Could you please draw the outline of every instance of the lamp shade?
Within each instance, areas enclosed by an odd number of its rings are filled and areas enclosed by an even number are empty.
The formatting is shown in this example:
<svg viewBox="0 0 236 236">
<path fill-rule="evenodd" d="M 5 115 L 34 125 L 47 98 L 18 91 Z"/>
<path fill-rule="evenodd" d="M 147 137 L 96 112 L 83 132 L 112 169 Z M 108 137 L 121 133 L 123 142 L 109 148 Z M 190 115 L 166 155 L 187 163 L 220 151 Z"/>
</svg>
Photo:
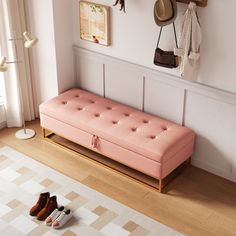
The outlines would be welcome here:
<svg viewBox="0 0 236 236">
<path fill-rule="evenodd" d="M 0 59 L 0 72 L 4 72 L 7 71 L 8 67 L 7 69 L 6 62 L 6 57 L 2 56 Z"/>
<path fill-rule="evenodd" d="M 28 32 L 24 32 L 23 35 L 26 41 L 24 45 L 26 48 L 30 48 L 35 45 L 38 41 L 38 39 L 34 36 L 32 35 Z"/>
</svg>

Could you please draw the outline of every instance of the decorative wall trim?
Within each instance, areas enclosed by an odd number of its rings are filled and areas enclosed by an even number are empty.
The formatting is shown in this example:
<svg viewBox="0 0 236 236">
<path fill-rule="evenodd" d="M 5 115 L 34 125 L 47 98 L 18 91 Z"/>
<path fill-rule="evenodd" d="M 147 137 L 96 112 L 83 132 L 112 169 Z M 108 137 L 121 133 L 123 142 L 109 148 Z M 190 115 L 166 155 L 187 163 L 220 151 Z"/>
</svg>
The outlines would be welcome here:
<svg viewBox="0 0 236 236">
<path fill-rule="evenodd" d="M 184 93 L 183 104 L 183 108 L 182 115 L 183 113 L 182 120 L 182 125 L 185 125 L 185 116 L 184 116 L 186 113 L 185 109 L 186 107 L 187 94 L 187 90 L 185 89 L 184 88 Z"/>
<path fill-rule="evenodd" d="M 106 96 L 105 91 L 105 64 L 103 64 L 103 97 L 105 97 Z"/>
<path fill-rule="evenodd" d="M 143 77 L 143 94 L 142 107 L 142 111 L 144 111 L 145 107 L 145 87 L 146 89 L 145 85 L 145 81 L 146 79 L 144 75 Z"/>
<path fill-rule="evenodd" d="M 77 79 L 77 85 L 84 89 L 132 106 L 144 111 L 173 121 L 191 128 L 196 132 L 196 142 L 195 153 L 193 157 L 193 164 L 199 167 L 226 178 L 235 181 L 236 179 L 236 159 L 235 161 L 236 146 L 234 142 L 236 130 L 236 94 L 208 86 L 183 80 L 178 77 L 174 76 L 138 65 L 88 50 L 74 46 L 74 53 Z"/>
<path fill-rule="evenodd" d="M 129 62 L 109 56 L 82 48 L 79 47 L 75 45 L 73 47 L 75 57 L 79 55 L 83 56 L 83 54 L 87 56 L 95 57 L 101 61 L 108 62 L 108 61 L 116 63 L 121 63 L 144 71 L 142 72 L 147 75 L 156 75 L 156 79 L 159 80 L 164 83 L 181 86 L 190 91 L 198 93 L 221 101 L 223 98 L 224 102 L 230 103 L 236 105 L 236 93 L 229 92 L 225 90 L 218 89 L 205 84 L 202 84 L 198 82 L 192 82 L 180 79 L 180 77 L 169 74 L 151 69 L 146 67 Z"/>
</svg>

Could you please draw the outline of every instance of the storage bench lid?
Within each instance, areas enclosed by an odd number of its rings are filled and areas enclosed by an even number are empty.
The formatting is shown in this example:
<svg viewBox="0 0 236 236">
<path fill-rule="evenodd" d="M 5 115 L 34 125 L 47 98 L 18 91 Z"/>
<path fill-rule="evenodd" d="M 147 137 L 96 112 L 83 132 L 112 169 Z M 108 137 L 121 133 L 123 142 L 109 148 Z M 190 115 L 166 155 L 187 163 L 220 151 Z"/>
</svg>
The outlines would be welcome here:
<svg viewBox="0 0 236 236">
<path fill-rule="evenodd" d="M 188 145 L 193 145 L 194 139 L 194 134 L 192 130 L 164 119 L 142 112 L 130 107 L 96 95 L 80 89 L 72 89 L 40 105 L 40 113 L 48 116 L 82 130 L 95 135 L 99 137 L 122 147 L 140 154 L 148 158 L 161 163 L 167 161 L 183 148 L 184 148 Z"/>
</svg>

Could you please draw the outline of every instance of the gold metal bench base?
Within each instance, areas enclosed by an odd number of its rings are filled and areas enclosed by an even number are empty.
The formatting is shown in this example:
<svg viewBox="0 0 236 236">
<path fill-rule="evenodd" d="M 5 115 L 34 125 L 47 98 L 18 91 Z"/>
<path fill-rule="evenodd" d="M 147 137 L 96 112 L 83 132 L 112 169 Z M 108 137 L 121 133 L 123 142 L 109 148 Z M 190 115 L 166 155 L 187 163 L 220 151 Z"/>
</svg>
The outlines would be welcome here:
<svg viewBox="0 0 236 236">
<path fill-rule="evenodd" d="M 91 149 L 82 146 L 64 137 L 42 127 L 43 138 L 51 143 L 60 147 L 67 151 L 78 154 L 81 154 L 81 157 L 100 166 L 104 167 L 130 179 L 140 184 L 142 184 L 161 193 L 166 186 L 182 171 L 182 169 L 191 164 L 191 157 L 184 163 L 178 167 L 171 173 L 163 179 L 157 179 L 144 174 L 139 171 L 111 159 Z"/>
</svg>

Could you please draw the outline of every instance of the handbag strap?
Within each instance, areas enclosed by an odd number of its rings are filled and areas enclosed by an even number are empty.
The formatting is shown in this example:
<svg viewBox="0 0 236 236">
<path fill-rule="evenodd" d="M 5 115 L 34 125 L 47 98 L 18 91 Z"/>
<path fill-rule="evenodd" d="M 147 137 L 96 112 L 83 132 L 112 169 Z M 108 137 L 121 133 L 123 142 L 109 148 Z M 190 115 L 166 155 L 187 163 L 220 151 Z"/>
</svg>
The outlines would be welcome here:
<svg viewBox="0 0 236 236">
<path fill-rule="evenodd" d="M 175 24 L 173 21 L 173 26 L 174 34 L 175 38 L 176 48 L 178 48 L 177 37 Z"/>
<path fill-rule="evenodd" d="M 175 39 L 176 47 L 178 48 L 177 38 L 175 24 L 173 21 L 173 27 Z M 156 49 L 157 49 L 159 45 L 162 32 L 163 26 L 161 26 L 161 27 L 158 38 Z"/>
</svg>

